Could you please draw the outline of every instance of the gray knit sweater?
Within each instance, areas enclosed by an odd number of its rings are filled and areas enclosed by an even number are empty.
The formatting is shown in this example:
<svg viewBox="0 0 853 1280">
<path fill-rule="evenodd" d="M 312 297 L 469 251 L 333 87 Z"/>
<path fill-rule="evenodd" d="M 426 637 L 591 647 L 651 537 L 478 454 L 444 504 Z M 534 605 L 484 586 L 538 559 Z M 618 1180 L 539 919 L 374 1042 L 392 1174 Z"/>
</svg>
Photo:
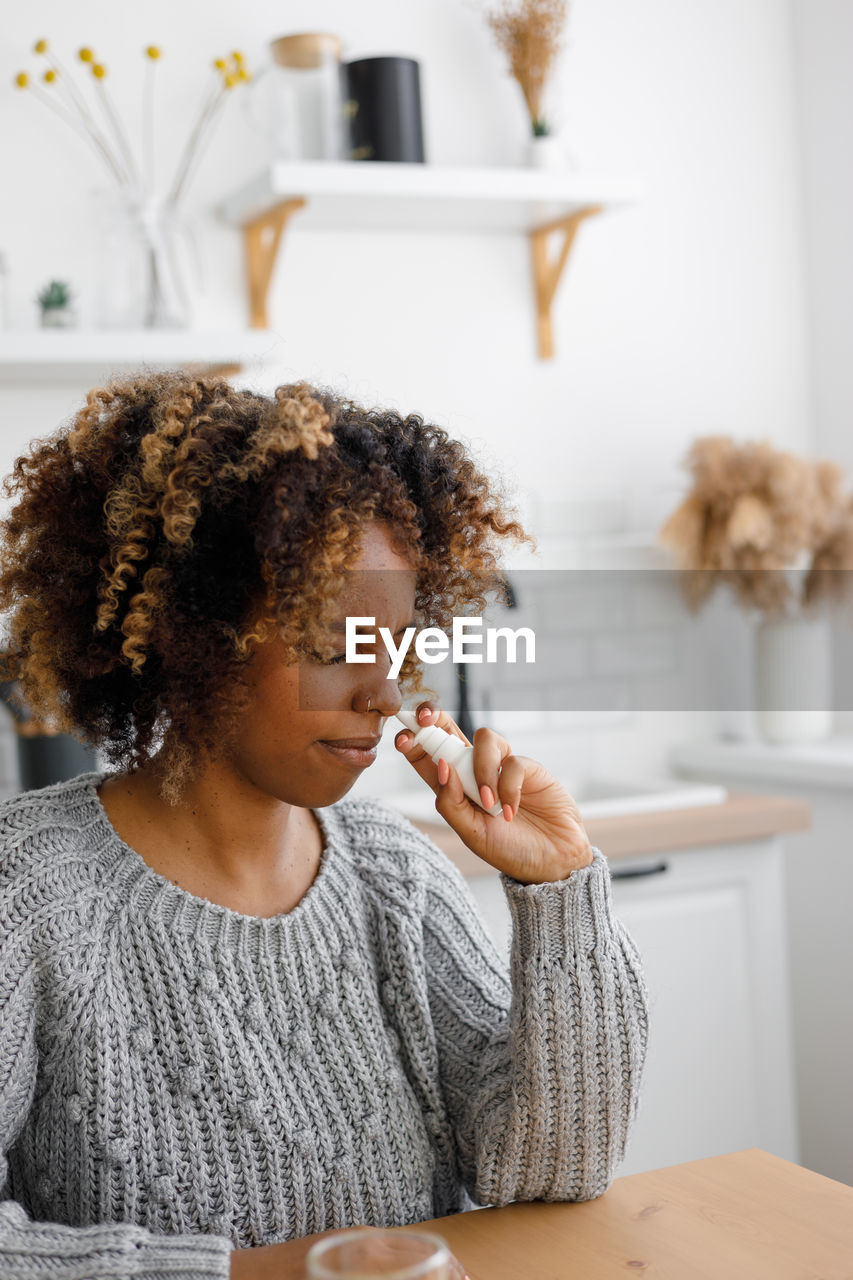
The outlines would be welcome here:
<svg viewBox="0 0 853 1280">
<path fill-rule="evenodd" d="M 622 1158 L 636 1108 L 647 1039 L 647 996 L 636 946 L 613 914 L 605 856 L 561 881 L 528 887 L 502 875 L 513 927 L 509 973 L 496 950 L 463 877 L 431 841 L 388 805 L 354 797 L 316 811 L 325 839 L 317 878 L 293 910 L 272 918 L 246 916 L 193 895 L 159 875 L 117 835 L 95 790 L 108 773 L 95 771 L 0 802 L 0 1276 L 5 1280 L 227 1278 L 231 1251 L 358 1223 L 410 1224 L 471 1207 L 522 1200 L 584 1200 L 602 1194 Z"/>
</svg>

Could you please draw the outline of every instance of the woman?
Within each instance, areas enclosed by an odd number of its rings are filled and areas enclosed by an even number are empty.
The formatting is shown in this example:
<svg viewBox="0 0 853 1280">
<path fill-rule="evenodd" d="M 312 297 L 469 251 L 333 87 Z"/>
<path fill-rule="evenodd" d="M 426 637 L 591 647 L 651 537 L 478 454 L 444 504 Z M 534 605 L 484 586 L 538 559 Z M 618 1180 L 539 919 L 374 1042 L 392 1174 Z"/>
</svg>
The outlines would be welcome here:
<svg viewBox="0 0 853 1280">
<path fill-rule="evenodd" d="M 463 878 L 425 835 L 383 802 L 346 797 L 406 693 L 423 692 L 412 648 L 396 681 L 378 628 L 448 627 L 462 605 L 484 606 L 476 575 L 496 568 L 498 539 L 531 540 L 457 442 L 416 416 L 370 411 L 300 382 L 266 397 L 232 389 L 225 380 L 170 374 L 138 377 L 93 391 L 73 421 L 18 459 L 5 491 L 19 496 L 5 522 L 0 598 L 29 709 L 98 747 L 116 771 L 95 771 L 4 801 L 0 820 L 0 1275 L 31 1278 L 111 1275 L 203 1277 L 256 1276 L 271 1244 L 355 1224 L 396 1225 L 511 1200 L 585 1200 L 603 1193 L 622 1157 L 636 1108 L 647 1039 L 647 1001 L 639 959 L 631 938 L 612 914 L 607 861 L 589 842 L 572 799 L 539 762 L 515 754 L 496 731 L 477 729 L 474 762 L 485 805 L 503 803 L 503 818 L 484 814 L 465 798 L 456 771 L 435 764 L 400 730 L 394 743 L 436 795 L 436 808 L 474 853 L 499 870 L 514 924 L 510 971 L 501 963 Z M 372 663 L 343 662 L 346 617 L 372 616 Z M 420 720 L 460 732 L 448 715 L 421 697 Z"/>
</svg>

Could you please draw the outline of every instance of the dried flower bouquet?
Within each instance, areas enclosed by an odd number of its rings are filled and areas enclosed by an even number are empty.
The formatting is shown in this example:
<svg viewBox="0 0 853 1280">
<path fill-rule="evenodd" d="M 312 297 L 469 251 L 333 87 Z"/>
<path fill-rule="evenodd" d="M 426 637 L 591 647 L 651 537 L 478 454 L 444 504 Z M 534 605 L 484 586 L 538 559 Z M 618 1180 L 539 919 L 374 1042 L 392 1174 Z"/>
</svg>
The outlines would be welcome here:
<svg viewBox="0 0 853 1280">
<path fill-rule="evenodd" d="M 510 73 L 519 84 L 529 113 L 533 136 L 544 136 L 551 133 L 551 125 L 543 116 L 542 101 L 548 79 L 561 48 L 560 37 L 567 19 L 567 0 L 521 0 L 520 4 L 512 5 L 505 1 L 497 10 L 487 14 L 487 21 L 499 45 L 507 56 Z"/>
<path fill-rule="evenodd" d="M 845 494 L 842 469 L 830 461 L 811 461 L 773 447 L 767 441 L 740 443 L 722 435 L 698 438 L 690 448 L 685 462 L 694 479 L 690 492 L 661 528 L 660 541 L 673 550 L 684 573 L 684 589 L 691 607 L 698 610 L 720 582 L 730 585 L 739 603 L 772 619 L 811 609 L 827 601 L 848 597 L 853 563 L 853 495 Z"/>
</svg>

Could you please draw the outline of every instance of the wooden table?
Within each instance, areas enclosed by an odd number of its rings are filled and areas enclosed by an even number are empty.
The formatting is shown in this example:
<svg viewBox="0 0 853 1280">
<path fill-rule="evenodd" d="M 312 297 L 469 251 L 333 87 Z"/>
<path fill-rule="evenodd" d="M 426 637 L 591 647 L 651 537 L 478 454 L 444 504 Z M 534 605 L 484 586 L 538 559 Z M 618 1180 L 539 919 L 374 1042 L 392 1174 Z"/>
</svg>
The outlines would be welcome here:
<svg viewBox="0 0 853 1280">
<path fill-rule="evenodd" d="M 604 1194 L 595 1200 L 577 1203 L 519 1203 L 453 1215 L 397 1230 L 433 1229 L 445 1238 L 473 1280 L 622 1280 L 633 1275 L 665 1280 L 853 1280 L 853 1189 L 758 1149 L 751 1149 L 616 1179 Z M 282 1246 L 297 1257 L 306 1250 L 311 1238 Z"/>
<path fill-rule="evenodd" d="M 517 1203 L 502 1208 L 479 1210 L 435 1220 L 430 1226 L 447 1240 L 473 1280 L 611 1280 L 636 1275 L 675 1280 L 847 1280 L 853 1277 L 853 1189 L 758 1149 L 752 1149 L 615 1179 L 604 1195 L 593 1201 L 561 1204 Z"/>
</svg>

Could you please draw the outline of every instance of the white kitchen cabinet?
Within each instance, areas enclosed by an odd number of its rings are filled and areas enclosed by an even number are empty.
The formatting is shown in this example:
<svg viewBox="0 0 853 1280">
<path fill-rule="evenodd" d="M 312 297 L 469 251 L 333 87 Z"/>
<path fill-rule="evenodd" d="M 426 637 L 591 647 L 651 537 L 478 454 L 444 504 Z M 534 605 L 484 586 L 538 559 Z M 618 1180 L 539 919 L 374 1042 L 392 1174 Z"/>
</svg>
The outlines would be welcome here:
<svg viewBox="0 0 853 1280">
<path fill-rule="evenodd" d="M 647 856 L 609 860 L 615 912 L 631 934 L 643 959 L 650 996 L 650 1038 L 639 1111 L 619 1176 L 756 1146 L 788 1160 L 797 1161 L 789 986 L 784 909 L 781 840 L 772 838 Z M 489 874 L 468 877 L 468 882 L 498 947 L 508 956 L 510 917 L 498 876 Z"/>
<path fill-rule="evenodd" d="M 853 857 L 850 850 L 853 825 L 853 736 L 838 736 L 820 742 L 795 744 L 704 742 L 684 743 L 672 749 L 671 762 L 678 773 L 688 778 L 720 781 L 735 789 L 759 784 L 763 793 L 807 800 L 812 814 L 810 828 L 785 843 L 784 867 L 787 903 L 800 1160 L 807 1168 L 853 1186 L 853 1090 L 851 1084 L 853 1053 Z"/>
</svg>

